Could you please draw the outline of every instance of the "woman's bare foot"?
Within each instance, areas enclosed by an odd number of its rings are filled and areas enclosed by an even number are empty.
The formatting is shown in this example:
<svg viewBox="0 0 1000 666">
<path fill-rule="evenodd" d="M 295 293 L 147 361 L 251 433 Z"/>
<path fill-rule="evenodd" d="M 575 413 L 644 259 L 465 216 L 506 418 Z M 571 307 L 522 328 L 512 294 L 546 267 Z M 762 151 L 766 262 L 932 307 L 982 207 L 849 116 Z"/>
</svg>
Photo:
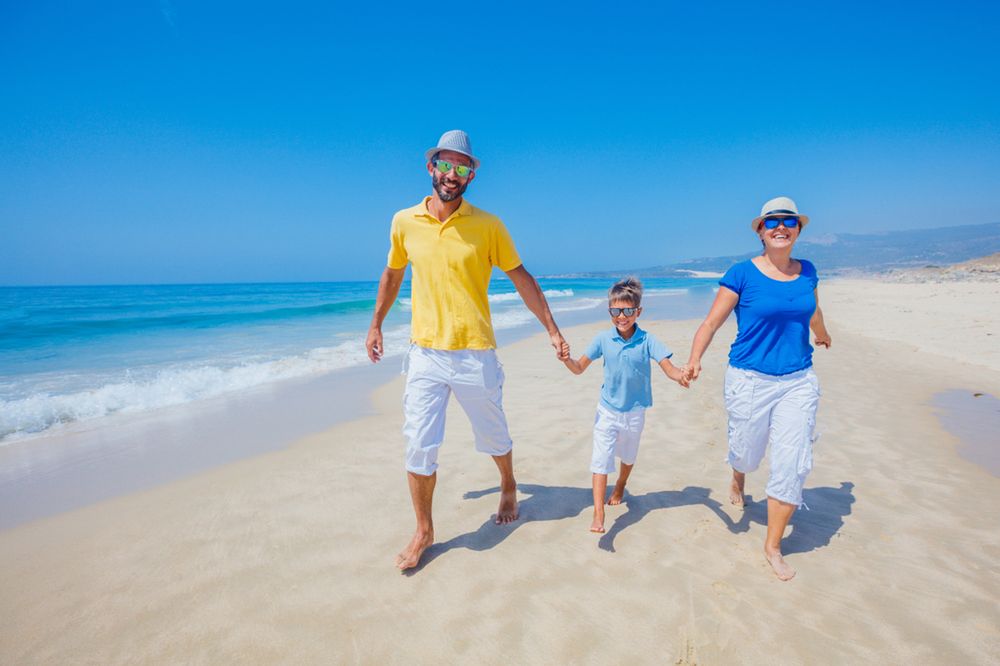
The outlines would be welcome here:
<svg viewBox="0 0 1000 666">
<path fill-rule="evenodd" d="M 604 517 L 603 513 L 599 514 L 595 511 L 592 523 L 590 527 L 590 531 L 594 533 L 605 533 L 604 522 Z"/>
<path fill-rule="evenodd" d="M 745 502 L 744 488 L 745 484 L 745 473 L 738 472 L 734 470 L 730 489 L 730 503 L 736 506 L 743 507 Z"/>
<path fill-rule="evenodd" d="M 495 520 L 496 524 L 501 525 L 508 524 L 518 519 L 518 504 L 516 498 L 516 485 L 509 489 L 501 491 L 500 501 Z"/>
<path fill-rule="evenodd" d="M 765 548 L 765 557 L 772 568 L 775 574 L 780 580 L 785 581 L 789 580 L 795 576 L 796 572 L 792 567 L 785 562 L 780 551 L 769 551 Z"/>
<path fill-rule="evenodd" d="M 624 486 L 619 487 L 617 483 L 607 503 L 610 505 L 619 505 L 622 503 L 624 494 Z"/>
<path fill-rule="evenodd" d="M 409 543 L 396 557 L 395 564 L 401 570 L 405 570 L 413 568 L 417 566 L 422 555 L 427 548 L 433 544 L 433 531 L 424 532 L 419 529 L 414 535 Z"/>
</svg>

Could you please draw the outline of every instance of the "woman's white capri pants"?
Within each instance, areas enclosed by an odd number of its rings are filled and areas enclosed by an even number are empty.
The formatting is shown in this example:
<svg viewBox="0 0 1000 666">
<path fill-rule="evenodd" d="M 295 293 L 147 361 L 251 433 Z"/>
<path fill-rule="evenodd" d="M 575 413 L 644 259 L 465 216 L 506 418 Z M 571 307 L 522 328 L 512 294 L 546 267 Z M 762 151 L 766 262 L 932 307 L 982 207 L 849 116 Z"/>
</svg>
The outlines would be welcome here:
<svg viewBox="0 0 1000 666">
<path fill-rule="evenodd" d="M 728 463 L 738 472 L 752 472 L 759 467 L 769 442 L 771 446 L 769 479 L 766 489 L 767 496 L 795 505 L 802 504 L 802 487 L 812 468 L 816 415 L 820 393 L 818 379 L 811 368 L 779 376 L 728 366 L 725 377 L 725 402 L 729 418 L 729 446 Z"/>
</svg>

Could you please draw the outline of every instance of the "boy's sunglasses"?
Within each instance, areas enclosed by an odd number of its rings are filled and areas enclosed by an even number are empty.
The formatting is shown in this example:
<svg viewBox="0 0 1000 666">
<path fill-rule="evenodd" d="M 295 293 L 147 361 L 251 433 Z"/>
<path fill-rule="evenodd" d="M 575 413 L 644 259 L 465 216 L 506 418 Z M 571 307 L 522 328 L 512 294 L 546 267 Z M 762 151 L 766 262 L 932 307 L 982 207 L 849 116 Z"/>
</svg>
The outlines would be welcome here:
<svg viewBox="0 0 1000 666">
<path fill-rule="evenodd" d="M 639 307 L 627 307 L 623 308 L 613 307 L 609 307 L 608 310 L 612 317 L 616 317 L 623 313 L 626 317 L 630 317 L 638 311 Z"/>
<path fill-rule="evenodd" d="M 790 229 L 798 227 L 799 223 L 799 218 L 795 217 L 771 217 L 763 220 L 761 224 L 765 229 L 772 230 L 779 226 L 779 224 L 783 224 L 786 228 Z"/>
<path fill-rule="evenodd" d="M 437 159 L 432 162 L 432 163 L 440 173 L 445 174 L 453 169 L 458 177 L 466 179 L 473 170 L 473 168 L 465 165 L 453 164 L 445 160 Z"/>
</svg>

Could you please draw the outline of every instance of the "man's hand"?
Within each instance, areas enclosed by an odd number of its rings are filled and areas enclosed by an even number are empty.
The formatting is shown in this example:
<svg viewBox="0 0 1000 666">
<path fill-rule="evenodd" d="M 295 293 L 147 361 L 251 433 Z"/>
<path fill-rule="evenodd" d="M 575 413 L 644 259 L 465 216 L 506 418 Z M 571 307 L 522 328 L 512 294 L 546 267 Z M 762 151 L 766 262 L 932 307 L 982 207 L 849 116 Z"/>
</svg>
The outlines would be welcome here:
<svg viewBox="0 0 1000 666">
<path fill-rule="evenodd" d="M 383 336 L 380 328 L 371 327 L 369 330 L 365 343 L 368 356 L 373 363 L 377 363 L 381 358 L 383 354 Z"/>
<path fill-rule="evenodd" d="M 558 360 L 563 361 L 569 359 L 570 355 L 569 345 L 564 339 L 561 333 L 557 329 L 554 333 L 550 333 L 550 340 L 552 345 L 555 350 Z"/>
</svg>

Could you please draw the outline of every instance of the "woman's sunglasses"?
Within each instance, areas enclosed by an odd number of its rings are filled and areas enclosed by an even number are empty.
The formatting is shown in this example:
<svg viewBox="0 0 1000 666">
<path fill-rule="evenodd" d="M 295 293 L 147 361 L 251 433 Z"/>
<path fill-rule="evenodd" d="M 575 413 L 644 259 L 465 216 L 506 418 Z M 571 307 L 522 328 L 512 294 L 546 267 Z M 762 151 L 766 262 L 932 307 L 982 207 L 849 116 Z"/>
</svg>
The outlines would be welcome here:
<svg viewBox="0 0 1000 666">
<path fill-rule="evenodd" d="M 453 169 L 454 169 L 457 176 L 461 178 L 467 178 L 474 168 L 465 165 L 453 164 L 444 160 L 438 159 L 431 162 L 441 174 L 446 174 Z"/>
<path fill-rule="evenodd" d="M 780 225 L 784 225 L 786 228 L 791 229 L 798 227 L 799 223 L 799 218 L 795 217 L 773 217 L 769 218 L 765 218 L 760 225 L 769 230 L 772 230 L 776 228 Z"/>
<path fill-rule="evenodd" d="M 626 317 L 630 317 L 638 311 L 639 307 L 626 307 L 622 308 L 614 307 L 609 307 L 608 310 L 612 317 L 616 317 L 623 313 Z"/>
</svg>

